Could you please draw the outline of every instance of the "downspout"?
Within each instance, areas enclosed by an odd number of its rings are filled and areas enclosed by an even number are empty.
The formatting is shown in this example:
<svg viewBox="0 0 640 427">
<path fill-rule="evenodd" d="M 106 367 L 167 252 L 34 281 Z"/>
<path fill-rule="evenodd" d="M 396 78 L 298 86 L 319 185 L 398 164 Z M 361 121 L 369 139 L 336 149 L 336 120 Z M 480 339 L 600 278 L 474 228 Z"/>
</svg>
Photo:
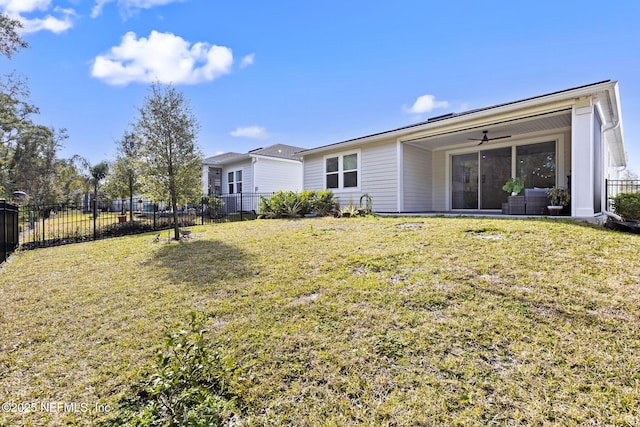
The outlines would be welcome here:
<svg viewBox="0 0 640 427">
<path fill-rule="evenodd" d="M 605 188 L 605 199 L 603 204 L 604 206 L 603 212 L 608 218 L 612 218 L 617 221 L 622 221 L 622 218 L 614 213 L 611 212 L 606 209 L 608 205 L 608 200 L 606 200 L 606 195 L 609 189 Z M 620 119 L 616 123 L 604 128 L 602 131 L 603 136 L 607 132 L 618 129 L 620 126 Z M 626 169 L 626 166 L 625 166 L 618 170 L 622 171 Z M 605 179 L 605 186 L 607 185 Z"/>
</svg>

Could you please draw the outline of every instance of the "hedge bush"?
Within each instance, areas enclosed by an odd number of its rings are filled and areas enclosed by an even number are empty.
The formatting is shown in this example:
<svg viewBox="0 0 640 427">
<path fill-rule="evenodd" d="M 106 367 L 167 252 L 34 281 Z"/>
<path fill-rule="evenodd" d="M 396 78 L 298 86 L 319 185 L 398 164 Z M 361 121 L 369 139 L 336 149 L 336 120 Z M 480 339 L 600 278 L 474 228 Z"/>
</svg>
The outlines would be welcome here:
<svg viewBox="0 0 640 427">
<path fill-rule="evenodd" d="M 634 193 L 622 193 L 610 198 L 612 203 L 613 209 L 616 214 L 628 221 L 640 221 L 640 192 L 636 192 Z"/>
<path fill-rule="evenodd" d="M 333 193 L 329 190 L 314 191 L 312 190 L 305 190 L 300 192 L 286 191 L 279 191 L 269 197 L 261 197 L 259 209 L 262 214 L 267 218 L 296 218 L 308 214 L 314 213 L 320 216 L 326 216 L 335 210 L 336 204 Z"/>
</svg>

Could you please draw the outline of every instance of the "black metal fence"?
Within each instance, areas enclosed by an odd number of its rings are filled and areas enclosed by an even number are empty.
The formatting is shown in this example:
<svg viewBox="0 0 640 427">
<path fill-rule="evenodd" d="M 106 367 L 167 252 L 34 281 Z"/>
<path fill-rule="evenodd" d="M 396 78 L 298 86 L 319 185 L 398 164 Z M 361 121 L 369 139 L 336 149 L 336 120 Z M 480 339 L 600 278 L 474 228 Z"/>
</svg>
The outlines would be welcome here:
<svg viewBox="0 0 640 427">
<path fill-rule="evenodd" d="M 85 206 L 62 205 L 46 206 L 38 206 L 24 205 L 15 211 L 16 237 L 15 241 L 27 249 L 72 243 L 168 229 L 175 227 L 173 212 L 161 208 L 162 204 L 148 202 L 136 204 L 137 210 L 124 212 Z M 178 210 L 178 225 L 184 227 L 216 223 L 256 219 L 260 215 L 259 208 L 261 198 L 268 198 L 272 194 L 239 193 L 206 198 Z"/>
<path fill-rule="evenodd" d="M 10 203 L 4 200 L 0 200 L 0 263 L 4 262 L 12 252 L 16 249 L 19 244 L 18 221 L 18 205 Z"/>
<path fill-rule="evenodd" d="M 203 200 L 203 215 L 204 221 L 220 222 L 243 221 L 257 218 L 260 214 L 260 203 L 262 199 L 269 199 L 273 193 L 236 193 L 231 194 L 212 196 L 207 200 Z"/>
<path fill-rule="evenodd" d="M 606 210 L 611 212 L 611 197 L 614 197 L 619 194 L 624 193 L 631 193 L 640 192 L 640 180 L 606 180 Z"/>
</svg>

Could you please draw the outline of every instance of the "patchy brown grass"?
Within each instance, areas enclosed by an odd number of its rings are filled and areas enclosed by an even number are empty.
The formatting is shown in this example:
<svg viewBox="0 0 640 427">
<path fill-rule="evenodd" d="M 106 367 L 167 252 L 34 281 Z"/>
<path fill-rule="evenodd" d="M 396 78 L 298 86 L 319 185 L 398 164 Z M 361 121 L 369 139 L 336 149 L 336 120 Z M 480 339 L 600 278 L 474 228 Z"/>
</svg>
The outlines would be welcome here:
<svg viewBox="0 0 640 427">
<path fill-rule="evenodd" d="M 228 379 L 239 398 L 239 425 L 640 425 L 640 238 L 571 222 L 456 218 L 368 218 L 253 221 L 194 228 L 190 241 L 152 243 L 153 235 L 135 236 L 18 253 L 0 271 L 0 403 L 28 404 L 33 410 L 0 413 L 0 425 L 92 425 L 136 382 L 161 344 L 163 328 L 186 323 L 189 310 L 207 312 L 214 336 L 227 363 L 234 365 Z"/>
</svg>

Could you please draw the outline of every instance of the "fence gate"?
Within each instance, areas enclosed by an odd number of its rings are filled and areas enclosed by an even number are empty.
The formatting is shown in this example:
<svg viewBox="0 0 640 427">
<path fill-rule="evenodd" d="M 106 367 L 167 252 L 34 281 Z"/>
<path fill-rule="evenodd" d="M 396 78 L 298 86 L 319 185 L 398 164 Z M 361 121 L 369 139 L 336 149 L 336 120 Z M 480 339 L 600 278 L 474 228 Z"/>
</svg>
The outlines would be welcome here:
<svg viewBox="0 0 640 427">
<path fill-rule="evenodd" d="M 8 257 L 17 247 L 19 243 L 18 216 L 18 205 L 10 203 L 4 200 L 0 200 L 0 263 L 4 262 Z"/>
</svg>

